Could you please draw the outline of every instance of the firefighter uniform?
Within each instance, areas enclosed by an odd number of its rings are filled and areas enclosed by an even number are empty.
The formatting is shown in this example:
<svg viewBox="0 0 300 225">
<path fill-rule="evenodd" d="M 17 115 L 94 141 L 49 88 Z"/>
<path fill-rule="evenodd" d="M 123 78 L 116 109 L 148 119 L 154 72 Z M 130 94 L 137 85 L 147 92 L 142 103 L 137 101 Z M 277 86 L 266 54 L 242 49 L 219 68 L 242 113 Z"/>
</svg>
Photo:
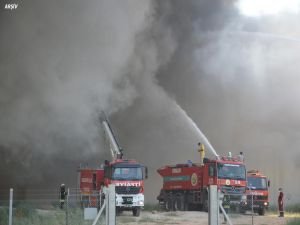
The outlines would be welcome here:
<svg viewBox="0 0 300 225">
<path fill-rule="evenodd" d="M 228 194 L 224 194 L 223 200 L 222 204 L 224 209 L 227 215 L 229 213 L 230 205 L 230 196 Z M 224 222 L 222 223 L 227 223 L 227 220 L 224 214 Z"/>
<path fill-rule="evenodd" d="M 203 144 L 199 142 L 198 145 L 199 147 L 198 152 L 200 153 L 201 165 L 203 165 L 203 163 L 205 155 L 205 149 Z"/>
<path fill-rule="evenodd" d="M 284 196 L 282 188 L 279 188 L 278 203 L 279 217 L 284 217 L 283 201 L 283 198 Z"/>
<path fill-rule="evenodd" d="M 60 189 L 60 207 L 62 210 L 65 202 L 65 199 L 67 194 L 65 189 L 65 185 L 63 184 L 61 184 Z"/>
</svg>

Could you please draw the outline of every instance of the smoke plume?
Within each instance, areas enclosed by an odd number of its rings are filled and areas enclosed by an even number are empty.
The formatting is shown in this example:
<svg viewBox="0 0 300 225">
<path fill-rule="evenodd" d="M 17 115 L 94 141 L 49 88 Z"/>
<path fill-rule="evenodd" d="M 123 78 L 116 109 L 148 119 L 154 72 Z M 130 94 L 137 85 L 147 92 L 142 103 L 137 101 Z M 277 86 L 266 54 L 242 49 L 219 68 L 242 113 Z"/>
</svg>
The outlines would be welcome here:
<svg viewBox="0 0 300 225">
<path fill-rule="evenodd" d="M 76 168 L 80 162 L 99 164 L 110 155 L 102 140 L 102 132 L 98 119 L 101 109 L 109 114 L 113 126 L 127 157 L 139 160 L 150 168 L 150 178 L 146 184 L 147 200 L 154 202 L 162 182 L 155 170 L 166 164 L 184 162 L 188 160 L 199 161 L 196 149 L 199 138 L 192 125 L 178 109 L 179 104 L 207 136 L 219 154 L 244 152 L 248 169 L 260 169 L 270 177 L 272 194 L 274 200 L 278 186 L 282 186 L 287 193 L 296 194 L 297 181 L 293 179 L 299 166 L 299 154 L 297 150 L 299 135 L 299 108 L 295 101 L 300 94 L 298 75 L 299 43 L 298 14 L 287 13 L 276 16 L 271 15 L 254 18 L 242 16 L 235 1 L 208 0 L 168 1 L 110 1 L 106 0 L 85 2 L 68 0 L 63 2 L 58 1 L 20 2 L 17 10 L 8 11 L 0 8 L 0 72 L 1 76 L 0 89 L 0 176 L 7 181 L 1 188 L 14 187 L 30 188 L 35 185 L 43 187 L 55 187 L 63 181 L 71 186 L 76 184 Z"/>
</svg>

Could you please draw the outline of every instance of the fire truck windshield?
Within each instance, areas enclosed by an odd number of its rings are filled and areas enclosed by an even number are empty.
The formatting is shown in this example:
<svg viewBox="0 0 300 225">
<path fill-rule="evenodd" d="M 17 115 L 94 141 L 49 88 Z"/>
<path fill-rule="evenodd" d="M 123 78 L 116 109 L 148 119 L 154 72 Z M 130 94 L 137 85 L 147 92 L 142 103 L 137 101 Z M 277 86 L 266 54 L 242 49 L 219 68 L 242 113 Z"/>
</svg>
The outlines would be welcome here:
<svg viewBox="0 0 300 225">
<path fill-rule="evenodd" d="M 254 190 L 267 190 L 268 186 L 267 188 L 267 182 L 266 178 L 258 177 L 248 177 L 247 180 L 247 185 L 249 190 L 251 188 L 252 190 L 256 189 Z"/>
<path fill-rule="evenodd" d="M 218 174 L 218 178 L 227 179 L 245 180 L 246 180 L 246 170 L 244 165 L 234 164 L 230 164 L 218 163 L 217 166 Z"/>
<path fill-rule="evenodd" d="M 141 180 L 143 179 L 143 175 L 142 168 L 140 167 L 113 167 L 112 174 L 112 179 L 115 180 Z"/>
</svg>

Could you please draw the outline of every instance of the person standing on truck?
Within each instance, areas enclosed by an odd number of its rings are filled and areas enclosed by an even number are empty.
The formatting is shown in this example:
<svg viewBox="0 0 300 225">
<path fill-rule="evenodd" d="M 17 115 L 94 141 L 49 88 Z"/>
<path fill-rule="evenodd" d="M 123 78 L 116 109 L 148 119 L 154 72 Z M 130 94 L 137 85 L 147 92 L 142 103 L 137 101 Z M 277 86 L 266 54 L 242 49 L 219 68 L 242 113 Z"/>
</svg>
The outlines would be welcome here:
<svg viewBox="0 0 300 225">
<path fill-rule="evenodd" d="M 230 206 L 230 195 L 226 194 L 223 192 L 224 195 L 222 205 L 227 215 L 228 215 Z M 226 224 L 227 223 L 227 219 L 224 213 L 224 220 L 223 224 Z"/>
<path fill-rule="evenodd" d="M 284 217 L 283 202 L 283 196 L 284 198 L 283 189 L 281 188 L 279 188 L 278 203 L 279 217 Z"/>
<path fill-rule="evenodd" d="M 199 142 L 198 144 L 199 148 L 198 151 L 200 154 L 201 165 L 204 165 L 204 161 L 205 153 L 204 145 L 203 144 Z"/>
<path fill-rule="evenodd" d="M 242 162 L 244 162 L 244 157 L 243 152 L 240 152 L 239 156 L 239 160 Z"/>
</svg>

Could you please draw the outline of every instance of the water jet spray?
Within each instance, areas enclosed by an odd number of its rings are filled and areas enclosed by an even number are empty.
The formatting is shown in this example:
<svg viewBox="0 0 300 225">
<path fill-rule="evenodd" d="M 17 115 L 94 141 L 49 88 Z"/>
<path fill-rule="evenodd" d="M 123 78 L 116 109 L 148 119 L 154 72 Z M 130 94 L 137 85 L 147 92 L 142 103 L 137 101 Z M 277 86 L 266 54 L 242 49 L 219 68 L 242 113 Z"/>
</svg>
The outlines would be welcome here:
<svg viewBox="0 0 300 225">
<path fill-rule="evenodd" d="M 203 144 L 217 157 L 219 157 L 215 150 L 207 138 L 204 134 L 199 128 L 197 125 L 186 112 L 186 111 L 182 109 L 180 105 L 178 105 L 175 101 L 176 106 L 181 113 L 188 121 L 196 131 L 199 136 L 200 139 Z"/>
</svg>

